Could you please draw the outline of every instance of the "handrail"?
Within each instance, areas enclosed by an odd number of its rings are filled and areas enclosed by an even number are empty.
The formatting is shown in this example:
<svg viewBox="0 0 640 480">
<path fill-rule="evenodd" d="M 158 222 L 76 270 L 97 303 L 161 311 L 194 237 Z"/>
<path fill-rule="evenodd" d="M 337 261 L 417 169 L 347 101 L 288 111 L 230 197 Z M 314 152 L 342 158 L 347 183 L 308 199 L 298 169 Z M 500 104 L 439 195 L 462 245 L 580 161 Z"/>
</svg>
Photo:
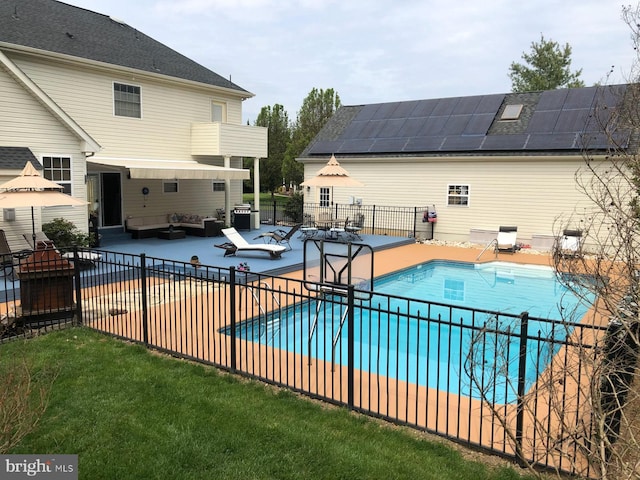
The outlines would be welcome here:
<svg viewBox="0 0 640 480">
<path fill-rule="evenodd" d="M 266 310 L 261 303 L 257 294 L 252 286 L 246 286 L 247 290 L 251 292 L 253 298 L 257 304 L 262 314 L 266 314 Z M 264 286 L 266 290 L 271 290 L 273 299 L 276 305 L 280 306 L 280 303 L 277 297 L 275 292 L 269 283 L 265 281 L 261 281 L 258 286 Z"/>
<path fill-rule="evenodd" d="M 349 306 L 347 305 L 341 317 L 340 324 L 337 332 L 333 340 L 332 345 L 332 371 L 334 371 L 335 363 L 335 349 L 338 341 L 341 335 L 341 331 L 348 312 Z"/>
<path fill-rule="evenodd" d="M 312 339 L 317 326 L 319 314 L 324 299 L 321 296 L 318 301 L 312 325 L 310 330 L 308 342 L 308 347 L 309 365 L 311 365 L 311 358 L 312 360 L 311 349 Z"/>
<path fill-rule="evenodd" d="M 497 246 L 497 239 L 492 239 L 485 247 L 480 254 L 476 257 L 476 261 L 480 259 L 480 258 L 486 251 L 490 246 L 494 244 Z M 497 254 L 496 255 L 497 257 Z"/>
</svg>

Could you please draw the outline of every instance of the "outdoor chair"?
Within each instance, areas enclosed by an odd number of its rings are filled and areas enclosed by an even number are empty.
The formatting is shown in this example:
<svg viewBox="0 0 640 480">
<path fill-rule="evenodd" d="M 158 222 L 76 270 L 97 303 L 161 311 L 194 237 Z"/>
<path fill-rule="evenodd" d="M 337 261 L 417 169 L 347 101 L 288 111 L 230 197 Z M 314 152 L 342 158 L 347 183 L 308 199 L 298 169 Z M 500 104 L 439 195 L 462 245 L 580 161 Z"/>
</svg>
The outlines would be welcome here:
<svg viewBox="0 0 640 480">
<path fill-rule="evenodd" d="M 513 226 L 500 226 L 498 235 L 496 239 L 495 248 L 495 252 L 498 253 L 506 252 L 509 253 L 514 253 L 519 249 L 516 243 L 517 235 L 517 227 Z"/>
<path fill-rule="evenodd" d="M 581 257 L 582 253 L 582 247 L 583 239 L 581 230 L 567 230 L 569 229 L 563 231 L 563 235 L 559 238 L 554 250 L 554 256 L 564 258 L 574 258 Z"/>
<path fill-rule="evenodd" d="M 286 244 L 286 249 L 287 251 L 292 249 L 290 242 L 290 240 L 296 232 L 300 229 L 302 224 L 297 224 L 290 228 L 288 232 L 282 229 L 277 230 L 260 234 L 259 236 L 254 238 L 254 240 L 261 238 L 267 243 L 282 245 Z"/>
<path fill-rule="evenodd" d="M 339 225 L 341 224 L 336 225 L 329 230 L 331 237 L 336 237 L 334 238 L 339 239 L 341 235 L 346 233 L 346 228 L 349 223 L 349 218 L 346 218 L 343 224 Z"/>
<path fill-rule="evenodd" d="M 40 231 L 35 233 L 35 245 L 34 242 L 34 235 L 31 233 L 23 233 L 23 237 L 28 244 L 30 245 L 32 250 L 35 250 L 40 242 L 50 242 L 50 240 L 44 232 Z"/>
<path fill-rule="evenodd" d="M 280 258 L 282 253 L 286 250 L 286 247 L 279 245 L 260 243 L 262 244 L 249 244 L 234 227 L 229 227 L 231 228 L 222 229 L 222 232 L 229 241 L 223 244 L 215 245 L 217 248 L 221 248 L 225 250 L 224 256 L 235 255 L 239 252 L 255 251 L 268 252 L 272 259 Z"/>
<path fill-rule="evenodd" d="M 2 270 L 2 275 L 7 278 L 13 280 L 15 276 L 15 267 L 19 262 L 20 259 L 26 257 L 32 253 L 32 249 L 30 249 L 28 244 L 22 245 L 18 248 L 12 248 L 9 244 L 4 230 L 0 230 L 0 262 Z"/>
<path fill-rule="evenodd" d="M 347 223 L 345 227 L 346 234 L 349 239 L 356 239 L 361 241 L 362 239 L 359 233 L 362 229 L 364 224 L 364 214 L 357 214 L 355 220 Z"/>
</svg>

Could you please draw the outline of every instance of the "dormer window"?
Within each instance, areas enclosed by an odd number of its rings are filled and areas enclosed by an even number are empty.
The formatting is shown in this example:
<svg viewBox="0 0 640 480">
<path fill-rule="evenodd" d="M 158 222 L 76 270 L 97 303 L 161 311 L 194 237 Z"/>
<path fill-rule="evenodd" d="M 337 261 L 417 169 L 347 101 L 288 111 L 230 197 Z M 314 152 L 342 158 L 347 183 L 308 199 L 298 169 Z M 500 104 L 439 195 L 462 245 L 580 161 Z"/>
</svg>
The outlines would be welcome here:
<svg viewBox="0 0 640 480">
<path fill-rule="evenodd" d="M 523 104 L 511 104 L 506 106 L 500 118 L 501 121 L 506 120 L 518 120 L 523 108 Z"/>
</svg>

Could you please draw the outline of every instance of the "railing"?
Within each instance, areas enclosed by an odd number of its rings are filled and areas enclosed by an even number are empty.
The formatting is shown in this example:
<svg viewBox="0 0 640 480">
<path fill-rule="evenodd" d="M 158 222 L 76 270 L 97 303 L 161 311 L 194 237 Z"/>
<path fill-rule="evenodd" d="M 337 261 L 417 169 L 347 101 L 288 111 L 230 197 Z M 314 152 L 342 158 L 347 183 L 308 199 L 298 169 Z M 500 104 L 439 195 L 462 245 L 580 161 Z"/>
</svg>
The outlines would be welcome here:
<svg viewBox="0 0 640 480">
<path fill-rule="evenodd" d="M 550 439 L 570 438 L 567 426 L 583 425 L 585 440 L 590 436 L 589 395 L 571 393 L 566 386 L 581 388 L 589 371 L 577 349 L 592 352 L 593 347 L 582 339 L 602 337 L 603 332 L 591 326 L 468 308 L 375 293 L 371 300 L 351 286 L 332 296 L 330 285 L 317 285 L 309 291 L 310 282 L 255 273 L 134 255 L 101 251 L 102 258 L 92 267 L 73 271 L 74 322 L 104 333 L 140 343 L 151 348 L 252 377 L 373 416 L 434 433 L 514 459 L 585 476 L 594 473 L 577 443 L 559 444 L 558 450 L 549 451 Z M 21 281 L 4 281 L 4 303 L 20 309 Z M 544 423 L 548 430 L 545 437 L 537 428 Z M 549 385 L 565 385 L 560 390 Z M 560 404 L 562 412 L 553 411 Z"/>
<path fill-rule="evenodd" d="M 316 221 L 324 216 L 335 218 L 355 220 L 359 218 L 363 221 L 361 233 L 415 238 L 421 236 L 431 240 L 433 236 L 433 223 L 424 222 L 424 212 L 429 211 L 427 206 L 402 207 L 371 205 L 341 204 L 335 204 L 331 206 L 323 206 L 319 204 L 304 203 L 303 211 L 292 214 L 287 212 L 285 208 L 281 203 L 261 203 L 260 218 L 261 223 L 270 225 L 303 223 L 309 225 Z"/>
</svg>

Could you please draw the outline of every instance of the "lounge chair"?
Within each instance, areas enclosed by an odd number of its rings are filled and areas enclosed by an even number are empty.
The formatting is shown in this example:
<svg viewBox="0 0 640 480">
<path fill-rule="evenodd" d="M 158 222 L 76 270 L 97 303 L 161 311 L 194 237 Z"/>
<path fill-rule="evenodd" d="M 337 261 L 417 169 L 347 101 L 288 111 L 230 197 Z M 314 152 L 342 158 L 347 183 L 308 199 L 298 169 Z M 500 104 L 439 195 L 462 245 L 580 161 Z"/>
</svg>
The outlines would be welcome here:
<svg viewBox="0 0 640 480">
<path fill-rule="evenodd" d="M 286 244 L 286 250 L 291 250 L 290 240 L 295 233 L 300 229 L 302 224 L 297 224 L 290 228 L 288 232 L 282 229 L 277 230 L 260 234 L 259 236 L 254 238 L 254 240 L 257 239 L 262 238 L 265 242 L 277 245 L 282 245 Z"/>
<path fill-rule="evenodd" d="M 0 264 L 2 276 L 6 277 L 13 280 L 14 276 L 14 267 L 19 263 L 19 259 L 26 257 L 32 253 L 32 249 L 26 243 L 17 247 L 12 248 L 9 244 L 4 230 L 0 230 Z"/>
<path fill-rule="evenodd" d="M 500 226 L 498 235 L 496 239 L 495 248 L 496 253 L 502 252 L 515 253 L 519 249 L 516 243 L 517 237 L 517 227 L 513 226 Z"/>
<path fill-rule="evenodd" d="M 562 237 L 559 238 L 555 248 L 554 253 L 557 256 L 565 258 L 573 258 L 581 256 L 583 238 L 582 240 L 582 230 L 564 230 Z"/>
<path fill-rule="evenodd" d="M 238 252 L 255 251 L 268 252 L 272 259 L 279 258 L 286 249 L 286 247 L 281 245 L 267 244 L 250 244 L 239 234 L 235 228 L 231 227 L 230 228 L 222 229 L 222 232 L 229 241 L 229 242 L 219 245 L 214 245 L 225 250 L 224 256 L 234 255 Z"/>
<path fill-rule="evenodd" d="M 49 242 L 51 241 L 44 232 L 40 231 L 35 233 L 35 245 L 34 242 L 34 235 L 31 233 L 23 233 L 23 237 L 34 251 L 40 242 Z"/>
</svg>

